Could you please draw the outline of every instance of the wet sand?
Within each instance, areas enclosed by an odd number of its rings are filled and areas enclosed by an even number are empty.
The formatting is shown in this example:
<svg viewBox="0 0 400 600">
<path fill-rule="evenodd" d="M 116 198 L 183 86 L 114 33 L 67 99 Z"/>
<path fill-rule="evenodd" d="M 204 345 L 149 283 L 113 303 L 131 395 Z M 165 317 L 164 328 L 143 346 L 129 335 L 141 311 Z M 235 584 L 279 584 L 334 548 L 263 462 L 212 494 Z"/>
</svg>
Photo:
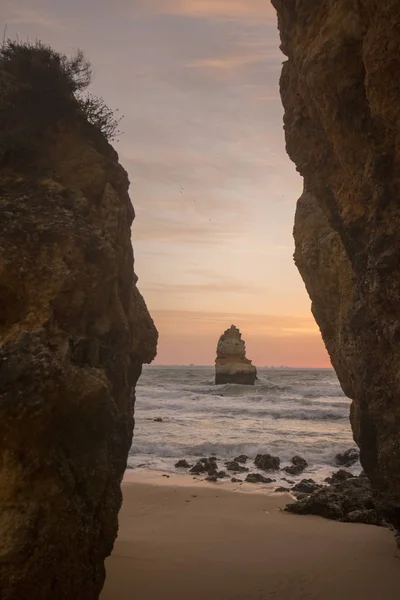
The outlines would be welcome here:
<svg viewBox="0 0 400 600">
<path fill-rule="evenodd" d="M 310 516 L 299 516 L 283 512 L 281 508 L 291 499 L 285 494 L 266 495 L 249 484 L 244 491 L 233 491 L 234 484 L 208 484 L 194 481 L 188 476 L 165 478 L 155 473 L 136 473 L 123 483 L 124 501 L 120 516 L 120 530 L 113 554 L 106 562 L 107 578 L 100 600 L 387 600 L 397 600 L 400 593 L 400 565 L 393 536 L 387 529 L 359 524 L 345 524 Z"/>
</svg>

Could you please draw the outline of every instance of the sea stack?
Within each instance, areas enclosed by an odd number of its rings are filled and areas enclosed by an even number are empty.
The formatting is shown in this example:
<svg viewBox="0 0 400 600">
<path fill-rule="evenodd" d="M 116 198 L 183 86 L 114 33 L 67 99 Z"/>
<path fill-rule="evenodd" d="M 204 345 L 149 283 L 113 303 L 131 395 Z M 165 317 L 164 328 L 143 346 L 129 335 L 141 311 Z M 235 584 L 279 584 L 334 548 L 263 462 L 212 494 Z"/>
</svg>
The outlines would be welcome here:
<svg viewBox="0 0 400 600">
<path fill-rule="evenodd" d="M 319 3 L 288 0 L 272 0 L 277 12 L 283 52 L 287 57 L 283 67 L 280 87 L 285 113 L 284 120 L 287 150 L 304 180 L 304 193 L 298 201 L 294 232 L 296 248 L 295 260 L 312 301 L 312 309 L 345 394 L 353 400 L 350 415 L 354 438 L 360 448 L 361 463 L 372 484 L 376 508 L 400 532 L 400 398 L 399 383 L 400 337 L 399 304 L 400 296 L 400 196 L 399 157 L 400 79 L 393 76 L 394 65 L 398 64 L 400 44 L 400 3 L 396 0 L 364 0 L 360 3 L 329 0 Z"/>
<path fill-rule="evenodd" d="M 217 348 L 217 355 L 215 369 L 215 385 L 233 383 L 245 385 L 254 385 L 257 375 L 256 367 L 252 363 L 246 356 L 246 348 L 245 343 L 238 328 L 233 325 L 220 336 Z"/>
<path fill-rule="evenodd" d="M 144 363 L 151 362 L 156 352 L 157 332 L 136 285 L 130 227 L 135 214 L 128 194 L 129 180 L 103 130 L 108 121 L 95 122 L 75 93 L 88 71 L 80 54 L 71 61 L 40 44 L 5 43 L 0 50 L 0 131 L 0 453 L 2 458 L 0 469 L 0 596 L 2 600 L 79 600 L 98 600 L 105 578 L 104 559 L 111 553 L 118 528 L 118 514 L 122 501 L 121 484 L 132 439 L 135 386 Z"/>
</svg>

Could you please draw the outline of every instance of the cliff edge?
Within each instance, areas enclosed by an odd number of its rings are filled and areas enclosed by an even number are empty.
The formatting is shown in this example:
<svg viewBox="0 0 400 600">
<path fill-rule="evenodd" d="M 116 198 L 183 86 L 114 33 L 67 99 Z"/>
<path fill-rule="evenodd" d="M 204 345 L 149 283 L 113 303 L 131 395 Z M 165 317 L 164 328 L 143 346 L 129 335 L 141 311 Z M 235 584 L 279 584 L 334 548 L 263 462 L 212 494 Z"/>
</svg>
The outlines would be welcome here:
<svg viewBox="0 0 400 600">
<path fill-rule="evenodd" d="M 223 333 L 220 338 L 217 347 L 217 356 L 215 366 L 215 381 L 216 385 L 230 383 L 234 383 L 246 385 L 254 385 L 257 375 L 256 367 L 252 363 L 246 356 L 246 348 L 245 343 L 238 328 L 233 325 Z"/>
<path fill-rule="evenodd" d="M 135 386 L 143 364 L 154 359 L 158 334 L 135 282 L 130 228 L 134 215 L 128 192 L 129 180 L 107 138 L 110 116 L 102 103 L 78 97 L 89 80 L 89 67 L 80 54 L 71 60 L 42 45 L 23 45 L 7 42 L 0 51 L 0 452 L 0 597 L 4 600 L 96 600 L 104 583 L 104 560 L 111 552 L 117 533 L 121 496 L 120 485 L 132 439 Z"/>
<path fill-rule="evenodd" d="M 277 11 L 283 52 L 289 58 L 282 67 L 281 94 L 285 111 L 284 122 L 288 152 L 304 179 L 304 193 L 298 202 L 294 232 L 296 245 L 295 260 L 311 298 L 313 311 L 344 392 L 352 399 L 351 420 L 355 440 L 360 447 L 360 460 L 373 486 L 376 505 L 381 514 L 399 530 L 400 526 L 400 406 L 399 388 L 400 334 L 399 310 L 400 288 L 400 247 L 399 158 L 400 80 L 394 75 L 399 63 L 400 37 L 400 3 L 396 0 L 349 2 L 345 0 L 322 0 L 317 3 L 306 0 L 271 0 Z"/>
</svg>

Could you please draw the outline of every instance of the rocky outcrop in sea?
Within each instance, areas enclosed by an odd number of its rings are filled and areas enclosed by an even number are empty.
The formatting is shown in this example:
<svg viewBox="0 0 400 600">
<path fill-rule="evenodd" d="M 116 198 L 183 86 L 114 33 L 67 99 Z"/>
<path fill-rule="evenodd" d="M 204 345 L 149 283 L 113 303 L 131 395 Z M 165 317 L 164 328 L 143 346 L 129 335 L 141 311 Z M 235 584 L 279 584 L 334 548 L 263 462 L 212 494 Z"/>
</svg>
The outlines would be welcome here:
<svg viewBox="0 0 400 600">
<path fill-rule="evenodd" d="M 312 309 L 344 392 L 353 400 L 350 415 L 354 438 L 360 448 L 360 461 L 371 482 L 375 508 L 400 531 L 400 415 L 398 362 L 400 354 L 399 315 L 400 283 L 400 181 L 398 176 L 400 97 L 400 80 L 393 76 L 393 65 L 397 64 L 400 45 L 400 3 L 396 0 L 364 0 L 360 3 L 325 0 L 323 4 L 285 0 L 271 0 L 277 10 L 282 52 L 288 57 L 283 67 L 280 87 L 285 113 L 284 120 L 287 150 L 304 180 L 304 192 L 298 202 L 294 229 L 296 262 L 312 301 Z"/>
<path fill-rule="evenodd" d="M 128 192 L 129 180 L 99 123 L 89 122 L 87 114 L 75 95 L 86 74 L 83 57 L 72 63 L 42 45 L 4 44 L 0 52 L 0 413 L 1 492 L 0 592 L 1 600 L 58 599 L 97 600 L 105 580 L 104 559 L 111 553 L 118 528 L 118 514 L 122 499 L 120 487 L 132 439 L 135 386 L 144 362 L 151 362 L 156 353 L 157 331 L 136 286 L 130 228 L 134 215 Z"/>
<path fill-rule="evenodd" d="M 233 383 L 247 385 L 254 385 L 257 378 L 257 373 L 256 368 L 246 356 L 246 348 L 245 343 L 238 328 L 233 325 L 223 333 L 220 338 L 217 347 L 217 356 L 215 364 L 215 382 L 218 386 L 220 384 Z"/>
</svg>

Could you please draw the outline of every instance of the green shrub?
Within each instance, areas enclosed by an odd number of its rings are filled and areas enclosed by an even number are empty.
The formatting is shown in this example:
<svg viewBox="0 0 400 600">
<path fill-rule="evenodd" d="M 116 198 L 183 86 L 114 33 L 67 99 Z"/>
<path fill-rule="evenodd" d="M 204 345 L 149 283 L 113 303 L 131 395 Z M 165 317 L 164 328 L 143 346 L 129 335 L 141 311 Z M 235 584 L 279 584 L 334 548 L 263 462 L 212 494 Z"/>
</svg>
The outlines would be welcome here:
<svg viewBox="0 0 400 600">
<path fill-rule="evenodd" d="M 89 123 L 109 141 L 119 135 L 118 125 L 120 121 L 106 104 L 103 99 L 86 92 L 92 80 L 91 66 L 79 49 L 71 58 L 38 41 L 34 43 L 5 40 L 0 48 L 0 164 L 19 157 L 23 158 L 32 148 L 35 141 L 45 131 L 60 120 L 75 117 Z"/>
</svg>

